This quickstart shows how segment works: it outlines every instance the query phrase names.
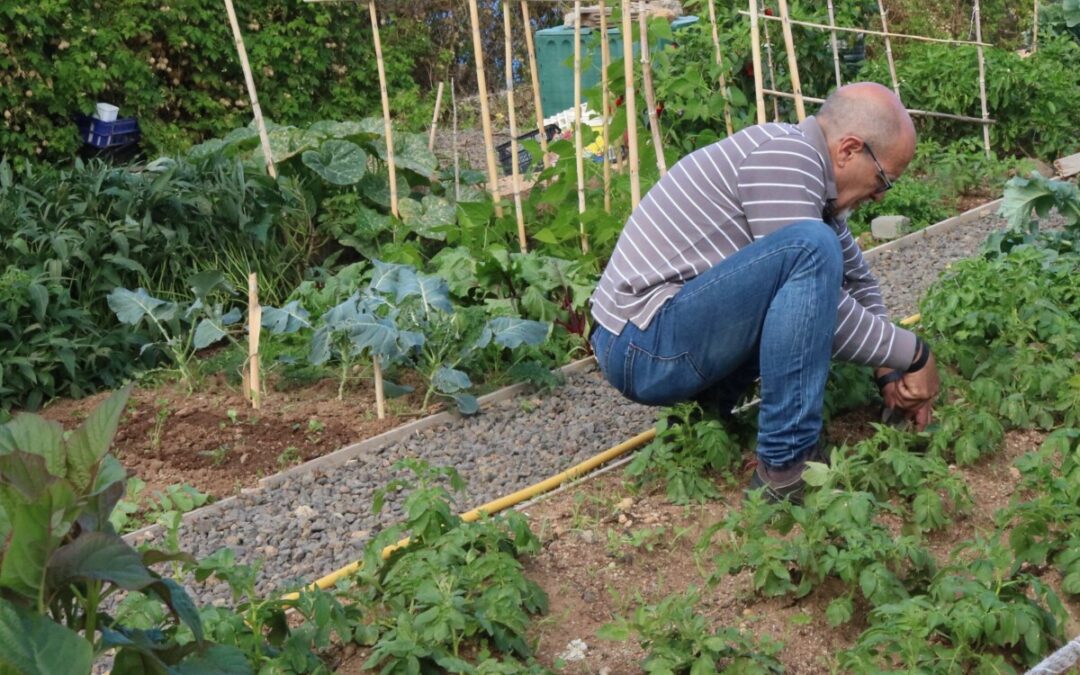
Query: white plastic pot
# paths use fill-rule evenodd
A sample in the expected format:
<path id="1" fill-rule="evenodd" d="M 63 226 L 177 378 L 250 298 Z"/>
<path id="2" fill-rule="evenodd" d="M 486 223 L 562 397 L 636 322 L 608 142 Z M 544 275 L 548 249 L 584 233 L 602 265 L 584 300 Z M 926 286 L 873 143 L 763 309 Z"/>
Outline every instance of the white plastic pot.
<path id="1" fill-rule="evenodd" d="M 119 108 L 116 106 L 102 102 L 98 102 L 96 105 L 96 111 L 94 116 L 101 121 L 110 122 L 114 121 L 117 119 Z"/>

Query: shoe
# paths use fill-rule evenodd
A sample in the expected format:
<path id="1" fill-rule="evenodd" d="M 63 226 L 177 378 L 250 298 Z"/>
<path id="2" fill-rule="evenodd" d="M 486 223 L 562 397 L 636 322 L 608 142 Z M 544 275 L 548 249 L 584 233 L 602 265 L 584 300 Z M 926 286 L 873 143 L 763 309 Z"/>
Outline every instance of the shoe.
<path id="1" fill-rule="evenodd" d="M 806 468 L 806 463 L 812 461 L 828 464 L 828 458 L 825 454 L 826 441 L 823 434 L 814 447 L 803 457 L 789 467 L 781 470 L 770 470 L 762 463 L 758 461 L 746 492 L 762 489 L 765 501 L 774 504 L 786 501 L 794 505 L 802 505 L 806 485 L 802 475 Z"/>

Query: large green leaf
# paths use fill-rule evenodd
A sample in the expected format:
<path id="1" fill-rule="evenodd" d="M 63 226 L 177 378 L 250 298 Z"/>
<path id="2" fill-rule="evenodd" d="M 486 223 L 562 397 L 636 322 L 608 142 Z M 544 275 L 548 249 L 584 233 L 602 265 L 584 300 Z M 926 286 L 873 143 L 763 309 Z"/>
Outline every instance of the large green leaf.
<path id="1" fill-rule="evenodd" d="M 49 474 L 61 478 L 65 477 L 67 464 L 63 444 L 63 428 L 59 423 L 47 420 L 37 415 L 29 414 L 19 414 L 0 428 L 0 457 L 17 450 L 42 457 Z M 0 476 L 4 476 L 4 470 L 0 467 Z"/>
<path id="2" fill-rule="evenodd" d="M 352 185 L 358 182 L 363 176 L 366 170 L 367 162 L 367 156 L 360 147 L 354 143 L 344 140 L 332 139 L 324 142 L 318 151 L 310 150 L 303 153 L 302 158 L 303 163 L 328 183 L 340 186 Z"/>
<path id="3" fill-rule="evenodd" d="M 469 389 L 472 385 L 471 380 L 465 372 L 444 366 L 440 366 L 434 373 L 431 379 L 431 385 L 437 391 L 444 394 L 454 394 Z"/>
<path id="4" fill-rule="evenodd" d="M 426 195 L 419 201 L 412 199 L 404 199 L 399 202 L 399 212 L 403 222 L 410 230 L 423 237 L 440 241 L 446 239 L 446 232 L 441 230 L 455 224 L 457 213 L 454 205 L 443 198 L 433 195 Z"/>
<path id="5" fill-rule="evenodd" d="M 182 585 L 172 579 L 164 578 L 156 581 L 147 588 L 144 592 L 152 593 L 158 596 L 172 611 L 177 618 L 190 628 L 197 642 L 202 642 L 204 638 L 203 627 L 198 609 Z M 187 560 L 194 563 L 194 559 L 186 556 Z M 176 558 L 174 554 L 169 558 Z"/>
<path id="6" fill-rule="evenodd" d="M 75 508 L 76 496 L 66 481 L 53 481 L 33 504 L 16 504 L 13 513 L 8 513 L 12 528 L 0 561 L 0 587 L 8 588 L 29 598 L 37 598 L 44 583 L 47 560 L 69 531 L 78 513 Z"/>
<path id="7" fill-rule="evenodd" d="M 204 349 L 218 342 L 226 337 L 227 333 L 222 325 L 211 318 L 203 318 L 197 325 L 193 337 L 192 345 L 196 350 Z"/>
<path id="8" fill-rule="evenodd" d="M 272 333 L 277 334 L 287 334 L 296 332 L 302 328 L 311 328 L 309 312 L 299 305 L 299 301 L 295 300 L 280 308 L 262 306 L 262 312 L 261 325 Z"/>
<path id="9" fill-rule="evenodd" d="M 133 385 L 130 384 L 115 393 L 94 409 L 83 423 L 71 433 L 66 444 L 68 477 L 78 489 L 84 489 L 89 486 L 99 463 L 111 447 L 122 413 L 132 390 Z"/>
<path id="10" fill-rule="evenodd" d="M 410 297 L 418 297 L 426 316 L 433 308 L 449 313 L 454 311 L 450 299 L 448 286 L 445 280 L 437 276 L 419 273 L 401 275 L 397 288 L 395 301 L 399 303 Z"/>
<path id="11" fill-rule="evenodd" d="M 139 590 L 154 582 L 154 578 L 143 564 L 140 554 L 118 535 L 101 532 L 81 533 L 75 540 L 57 549 L 49 559 L 47 572 L 49 586 L 60 588 L 76 581 L 95 580 L 109 582 L 128 590 Z"/>
<path id="12" fill-rule="evenodd" d="M 176 305 L 150 296 L 145 289 L 139 288 L 133 291 L 118 286 L 107 297 L 107 301 L 110 308 L 121 322 L 130 325 L 138 325 L 144 316 L 152 316 L 160 320 L 169 320 L 176 314 Z"/>
<path id="13" fill-rule="evenodd" d="M 410 170 L 429 180 L 434 176 L 438 162 L 433 152 L 428 149 L 428 140 L 426 134 L 400 133 L 394 133 L 394 156 L 396 168 Z M 386 161 L 386 143 L 377 141 L 373 144 L 381 160 Z"/>
<path id="14" fill-rule="evenodd" d="M 365 125 L 360 122 L 352 121 L 339 121 L 321 120 L 310 125 L 308 129 L 311 132 L 317 133 L 329 138 L 346 138 L 360 136 L 365 136 L 373 138 L 379 135 L 379 132 L 373 132 Z"/>
<path id="15" fill-rule="evenodd" d="M 479 286 L 479 282 L 477 274 L 477 261 L 466 246 L 452 248 L 444 248 L 431 259 L 431 265 L 439 276 L 445 279 L 450 290 L 458 297 L 467 297 L 471 291 Z"/>
<path id="16" fill-rule="evenodd" d="M 280 163 L 307 150 L 316 148 L 322 142 L 322 135 L 293 127 L 282 127 L 273 130 L 268 133 L 272 159 L 276 163 Z M 256 150 L 256 156 L 261 158 L 261 150 Z"/>
<path id="17" fill-rule="evenodd" d="M 550 327 L 547 323 L 510 317 L 496 317 L 488 322 L 487 327 L 491 330 L 494 342 L 503 347 L 514 349 L 524 344 L 532 346 L 541 344 L 545 341 Z"/>
<path id="18" fill-rule="evenodd" d="M 93 651 L 90 643 L 71 630 L 50 620 L 44 616 L 31 612 L 0 598 L 0 673 L 25 675 L 56 675 L 66 673 L 78 674 L 89 673 L 93 664 Z"/>

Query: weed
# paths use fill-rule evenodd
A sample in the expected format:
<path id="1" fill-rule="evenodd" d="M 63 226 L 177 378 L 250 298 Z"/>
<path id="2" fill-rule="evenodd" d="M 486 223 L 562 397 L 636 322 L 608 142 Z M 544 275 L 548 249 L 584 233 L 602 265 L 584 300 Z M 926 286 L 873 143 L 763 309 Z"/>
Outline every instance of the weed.
<path id="1" fill-rule="evenodd" d="M 155 402 L 156 407 L 153 424 L 150 433 L 150 446 L 153 451 L 158 451 L 161 446 L 161 442 L 165 424 L 171 413 L 169 406 L 169 402 L 167 398 L 158 398 Z"/>
<path id="2" fill-rule="evenodd" d="M 296 446 L 288 446 L 277 456 L 276 461 L 277 466 L 282 469 L 300 462 L 302 458 L 300 451 Z"/>
<path id="3" fill-rule="evenodd" d="M 206 451 L 202 451 L 198 454 L 202 456 L 208 457 L 214 467 L 221 467 L 227 460 L 231 451 L 230 445 L 225 444 L 221 444 L 210 450 Z"/>

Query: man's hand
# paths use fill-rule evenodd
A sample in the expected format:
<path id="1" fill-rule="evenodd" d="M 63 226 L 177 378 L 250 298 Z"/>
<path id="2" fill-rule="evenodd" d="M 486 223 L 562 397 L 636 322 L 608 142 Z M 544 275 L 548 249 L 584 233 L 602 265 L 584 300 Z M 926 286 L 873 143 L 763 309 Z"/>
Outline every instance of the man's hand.
<path id="1" fill-rule="evenodd" d="M 902 411 L 907 419 L 913 423 L 918 431 L 922 431 L 932 420 L 932 405 L 940 390 L 940 380 L 933 354 L 929 352 L 927 361 L 921 369 L 915 372 L 903 374 L 899 380 L 887 384 L 881 389 L 886 407 Z M 875 371 L 875 378 L 879 378 L 893 372 L 890 368 L 880 368 Z"/>

